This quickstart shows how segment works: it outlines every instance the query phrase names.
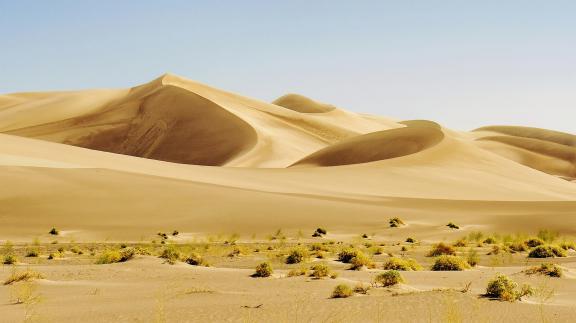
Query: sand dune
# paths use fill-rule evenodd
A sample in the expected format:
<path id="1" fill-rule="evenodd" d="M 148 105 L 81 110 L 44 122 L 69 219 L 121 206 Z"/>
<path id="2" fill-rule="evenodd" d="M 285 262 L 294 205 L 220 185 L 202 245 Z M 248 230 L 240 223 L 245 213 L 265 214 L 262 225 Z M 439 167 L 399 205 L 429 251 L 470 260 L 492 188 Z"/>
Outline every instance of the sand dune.
<path id="1" fill-rule="evenodd" d="M 176 227 L 189 232 L 269 232 L 280 227 L 293 230 L 308 229 L 328 223 L 335 231 L 385 231 L 388 217 L 398 215 L 420 225 L 421 234 L 434 236 L 439 223 L 456 221 L 471 228 L 480 226 L 503 231 L 514 229 L 536 230 L 545 226 L 570 233 L 576 222 L 576 184 L 548 174 L 574 178 L 574 165 L 570 135 L 532 129 L 490 128 L 468 133 L 456 132 L 426 120 L 395 121 L 384 117 L 357 114 L 296 95 L 285 96 L 271 104 L 230 93 L 172 75 L 165 75 L 149 83 L 126 90 L 97 90 L 70 92 L 13 94 L 0 97 L 0 156 L 1 202 L 0 233 L 13 239 L 28 238 L 54 225 L 78 232 L 75 238 L 134 237 L 166 227 Z M 517 223 L 519 216 L 529 220 Z"/>

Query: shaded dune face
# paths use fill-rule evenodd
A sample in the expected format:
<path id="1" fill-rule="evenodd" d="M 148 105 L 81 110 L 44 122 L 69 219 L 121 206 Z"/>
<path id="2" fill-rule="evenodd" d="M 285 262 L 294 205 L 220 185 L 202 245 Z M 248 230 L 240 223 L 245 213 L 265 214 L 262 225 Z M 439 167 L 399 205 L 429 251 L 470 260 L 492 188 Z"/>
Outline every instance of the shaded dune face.
<path id="1" fill-rule="evenodd" d="M 274 104 L 297 112 L 306 113 L 323 113 L 331 111 L 336 109 L 334 106 L 317 102 L 301 95 L 295 94 L 288 94 L 279 98 L 272 102 Z"/>
<path id="2" fill-rule="evenodd" d="M 294 164 L 293 166 L 335 166 L 366 163 L 400 157 L 414 154 L 434 146 L 442 141 L 444 137 L 443 133 L 439 128 L 422 126 L 410 126 L 406 127 L 371 133 L 354 137 L 320 150 L 308 156 Z"/>
<path id="3" fill-rule="evenodd" d="M 576 136 L 569 134 L 550 130 L 526 127 L 508 126 L 490 126 L 473 130 L 477 133 L 483 133 L 476 140 L 478 146 L 506 157 L 524 165 L 541 171 L 549 174 L 558 176 L 568 180 L 572 180 L 576 179 Z"/>
<path id="4" fill-rule="evenodd" d="M 218 166 L 224 164 L 245 152 L 255 145 L 257 137 L 256 133 L 250 125 L 218 105 L 192 92 L 174 86 L 163 86 L 149 94 L 135 98 L 130 96 L 124 101 L 96 113 L 49 124 L 8 132 L 11 134 L 48 140 L 96 150 L 179 163 Z"/>

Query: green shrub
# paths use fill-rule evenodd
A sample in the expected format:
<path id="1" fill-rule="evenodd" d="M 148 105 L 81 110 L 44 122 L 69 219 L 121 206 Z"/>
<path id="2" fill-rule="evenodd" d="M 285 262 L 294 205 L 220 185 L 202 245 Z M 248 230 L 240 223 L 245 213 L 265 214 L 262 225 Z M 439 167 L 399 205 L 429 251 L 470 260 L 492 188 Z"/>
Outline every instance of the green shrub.
<path id="1" fill-rule="evenodd" d="M 529 296 L 533 294 L 532 288 L 528 285 L 523 285 L 519 291 L 517 288 L 518 284 L 506 276 L 501 274 L 497 274 L 488 284 L 485 296 L 505 301 L 513 302 L 520 299 L 524 296 Z"/>
<path id="2" fill-rule="evenodd" d="M 459 229 L 460 227 L 452 222 L 450 222 L 447 224 L 447 228 L 448 227 L 452 229 Z"/>
<path id="3" fill-rule="evenodd" d="M 182 258 L 181 254 L 175 247 L 171 246 L 166 246 L 163 250 L 160 256 L 160 258 L 166 259 L 166 261 L 170 264 L 174 264 L 179 260 Z"/>
<path id="4" fill-rule="evenodd" d="M 311 271 L 313 272 L 309 275 L 314 278 L 318 279 L 326 277 L 330 274 L 330 270 L 328 266 L 325 264 L 316 264 L 310 267 Z"/>
<path id="5" fill-rule="evenodd" d="M 384 264 L 383 269 L 389 270 L 410 271 L 414 271 L 421 270 L 422 268 L 414 259 L 406 258 L 402 258 L 392 257 Z"/>
<path id="6" fill-rule="evenodd" d="M 119 250 L 110 249 L 102 252 L 96 262 L 98 264 L 108 264 L 120 262 L 122 258 L 122 256 Z"/>
<path id="7" fill-rule="evenodd" d="M 456 252 L 452 246 L 444 244 L 445 243 L 441 242 L 440 243 L 433 245 L 431 249 L 427 255 L 429 257 L 434 257 L 442 255 L 454 255 L 457 253 Z"/>
<path id="8" fill-rule="evenodd" d="M 398 227 L 406 224 L 400 218 L 396 217 L 389 219 L 389 223 L 390 227 Z"/>
<path id="9" fill-rule="evenodd" d="M 384 287 L 388 287 L 394 285 L 405 282 L 402 276 L 399 271 L 393 270 L 389 270 L 379 274 L 374 278 L 374 282 L 376 285 L 380 284 Z"/>
<path id="10" fill-rule="evenodd" d="M 353 270 L 359 270 L 363 268 L 364 267 L 372 267 L 373 263 L 370 257 L 360 251 L 358 251 L 355 257 L 353 257 L 350 261 L 351 266 L 350 269 Z"/>
<path id="11" fill-rule="evenodd" d="M 334 289 L 331 295 L 332 298 L 345 298 L 349 297 L 353 295 L 353 291 L 348 285 L 344 284 L 338 284 Z"/>
<path id="12" fill-rule="evenodd" d="M 471 268 L 467 261 L 460 257 L 451 255 L 443 255 L 436 258 L 434 263 L 431 268 L 431 270 L 436 271 L 460 271 Z"/>
<path id="13" fill-rule="evenodd" d="M 538 238 L 533 238 L 526 240 L 525 243 L 528 247 L 533 248 L 544 244 L 544 241 Z"/>
<path id="14" fill-rule="evenodd" d="M 305 261 L 309 258 L 309 254 L 307 250 L 301 247 L 296 247 L 290 251 L 286 259 L 286 264 L 293 264 L 300 263 Z"/>
<path id="15" fill-rule="evenodd" d="M 533 274 L 539 274 L 548 276 L 553 277 L 561 278 L 563 275 L 563 271 L 561 267 L 555 264 L 549 263 L 544 263 L 539 266 L 533 267 L 527 270 L 526 269 L 526 274 L 530 275 Z"/>
<path id="16" fill-rule="evenodd" d="M 270 263 L 268 262 L 263 262 L 256 266 L 255 273 L 251 276 L 256 277 L 268 277 L 272 275 L 273 271 L 273 269 Z"/>
<path id="17" fill-rule="evenodd" d="M 14 264 L 18 262 L 18 258 L 14 255 L 12 254 L 7 254 L 9 255 L 5 255 L 3 260 L 3 264 L 10 265 Z"/>
<path id="18" fill-rule="evenodd" d="M 50 235 L 59 235 L 59 230 L 57 230 L 57 229 L 53 227 L 49 232 Z"/>
<path id="19" fill-rule="evenodd" d="M 540 245 L 529 252 L 528 257 L 531 258 L 538 258 L 559 257 L 566 257 L 566 254 L 564 250 L 556 246 L 550 245 Z"/>
<path id="20" fill-rule="evenodd" d="M 338 261 L 340 261 L 344 263 L 350 263 L 350 262 L 358 253 L 360 251 L 354 248 L 344 248 L 338 255 Z"/>

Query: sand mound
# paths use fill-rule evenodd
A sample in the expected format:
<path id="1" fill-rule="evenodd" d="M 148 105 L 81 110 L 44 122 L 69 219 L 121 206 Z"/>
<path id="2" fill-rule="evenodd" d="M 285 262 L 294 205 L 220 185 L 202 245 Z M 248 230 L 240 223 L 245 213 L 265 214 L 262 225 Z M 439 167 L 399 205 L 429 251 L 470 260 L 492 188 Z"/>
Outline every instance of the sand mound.
<path id="1" fill-rule="evenodd" d="M 482 131 L 487 132 L 495 132 L 507 135 L 518 137 L 532 138 L 555 143 L 571 147 L 576 147 L 576 135 L 545 129 L 529 127 L 515 126 L 487 126 L 473 130 L 476 132 Z"/>
<path id="2" fill-rule="evenodd" d="M 331 111 L 337 109 L 333 106 L 328 104 L 320 103 L 301 95 L 295 94 L 287 94 L 273 101 L 273 104 L 295 111 L 303 113 L 322 113 Z"/>
<path id="3" fill-rule="evenodd" d="M 412 126 L 402 128 L 387 130 L 354 137 L 343 141 L 323 149 L 310 155 L 294 164 L 293 166 L 334 166 L 365 163 L 381 160 L 389 159 L 413 154 L 434 146 L 444 138 L 442 131 L 433 127 L 425 127 Z"/>

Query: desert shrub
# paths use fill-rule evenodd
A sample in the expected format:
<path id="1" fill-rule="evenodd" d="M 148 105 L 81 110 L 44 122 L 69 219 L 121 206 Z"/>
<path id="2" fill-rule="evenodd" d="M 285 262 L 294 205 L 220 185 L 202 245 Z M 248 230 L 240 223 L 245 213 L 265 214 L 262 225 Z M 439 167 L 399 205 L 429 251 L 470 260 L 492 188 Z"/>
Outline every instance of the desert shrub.
<path id="1" fill-rule="evenodd" d="M 559 248 L 560 247 L 565 250 L 576 250 L 576 244 L 572 241 L 563 241 L 559 244 Z"/>
<path id="2" fill-rule="evenodd" d="M 330 278 L 333 279 L 334 279 L 338 278 L 339 274 L 337 272 L 333 272 L 330 274 Z"/>
<path id="3" fill-rule="evenodd" d="M 173 230 L 172 235 L 172 236 L 176 236 L 179 235 L 179 231 L 177 230 Z"/>
<path id="4" fill-rule="evenodd" d="M 345 298 L 349 297 L 353 295 L 353 291 L 348 285 L 344 284 L 338 284 L 334 289 L 331 295 L 332 298 Z"/>
<path id="5" fill-rule="evenodd" d="M 460 227 L 452 222 L 449 222 L 446 226 L 452 229 L 459 229 Z"/>
<path id="6" fill-rule="evenodd" d="M 234 247 L 230 253 L 229 252 L 228 257 L 232 258 L 237 257 L 242 255 L 243 253 L 242 249 L 241 249 L 238 247 Z"/>
<path id="7" fill-rule="evenodd" d="M 185 262 L 190 265 L 196 266 L 200 266 L 205 265 L 207 264 L 203 258 L 202 256 L 197 253 L 191 253 L 186 257 Z"/>
<path id="8" fill-rule="evenodd" d="M 408 243 L 414 243 L 417 241 L 411 237 L 408 237 L 405 241 Z"/>
<path id="9" fill-rule="evenodd" d="M 49 260 L 50 260 L 60 257 L 60 254 L 56 253 L 50 253 L 47 258 Z"/>
<path id="10" fill-rule="evenodd" d="M 99 257 L 96 262 L 98 264 L 108 264 L 120 262 L 122 258 L 121 252 L 119 250 L 109 249 L 104 251 L 103 251 Z"/>
<path id="11" fill-rule="evenodd" d="M 427 255 L 429 257 L 434 257 L 442 255 L 454 255 L 457 253 L 456 252 L 452 246 L 445 244 L 441 241 L 440 243 L 433 245 L 431 249 Z"/>
<path id="12" fill-rule="evenodd" d="M 353 289 L 354 292 L 360 294 L 367 294 L 371 287 L 370 285 L 366 285 L 361 283 L 357 283 Z"/>
<path id="13" fill-rule="evenodd" d="M 359 270 L 363 268 L 364 267 L 372 267 L 373 265 L 372 259 L 361 251 L 358 251 L 355 257 L 353 257 L 350 261 L 351 266 L 350 269 L 353 270 Z"/>
<path id="14" fill-rule="evenodd" d="M 405 282 L 402 276 L 399 271 L 395 270 L 389 270 L 379 274 L 374 278 L 374 282 L 376 285 L 380 284 L 384 287 L 388 287 L 394 285 Z"/>
<path id="15" fill-rule="evenodd" d="M 464 238 L 462 238 L 460 239 L 455 242 L 454 242 L 453 246 L 458 247 L 465 247 L 467 244 L 467 240 Z"/>
<path id="16" fill-rule="evenodd" d="M 30 248 L 26 250 L 25 258 L 26 257 L 38 257 L 39 255 L 39 250 L 36 248 Z"/>
<path id="17" fill-rule="evenodd" d="M 493 245 L 491 251 L 486 254 L 489 255 L 498 255 L 501 253 L 505 253 L 510 252 L 510 250 L 506 245 L 500 246 L 502 245 Z"/>
<path id="18" fill-rule="evenodd" d="M 59 235 L 59 230 L 57 230 L 57 229 L 53 227 L 49 232 L 50 235 Z"/>
<path id="19" fill-rule="evenodd" d="M 378 246 L 374 246 L 369 249 L 369 252 L 374 255 L 381 255 L 383 252 L 383 248 Z"/>
<path id="20" fill-rule="evenodd" d="M 308 273 L 307 272 L 305 268 L 300 268 L 298 269 L 293 269 L 288 272 L 287 276 L 290 277 L 304 276 Z"/>
<path id="21" fill-rule="evenodd" d="M 166 246 L 163 250 L 160 256 L 160 258 L 166 259 L 166 261 L 170 264 L 175 264 L 180 258 L 181 260 L 181 254 L 175 247 L 171 246 Z"/>
<path id="22" fill-rule="evenodd" d="M 18 260 L 16 256 L 12 254 L 7 254 L 9 255 L 5 255 L 3 259 L 3 264 L 10 265 L 14 264 L 18 262 Z"/>
<path id="23" fill-rule="evenodd" d="M 481 242 L 484 235 L 482 232 L 478 231 L 473 231 L 468 234 L 468 240 L 473 241 L 478 243 Z"/>
<path id="24" fill-rule="evenodd" d="M 550 243 L 554 241 L 558 238 L 559 235 L 558 232 L 546 229 L 539 230 L 537 237 L 544 241 L 548 243 Z"/>
<path id="25" fill-rule="evenodd" d="M 4 281 L 4 285 L 9 285 L 16 282 L 25 281 L 30 281 L 36 279 L 43 279 L 44 275 L 38 272 L 31 270 L 27 270 L 23 272 L 15 272 L 17 271 L 12 272 L 10 276 Z"/>
<path id="26" fill-rule="evenodd" d="M 137 252 L 135 248 L 129 247 L 125 248 L 120 250 L 120 258 L 119 262 L 123 262 L 127 261 L 131 259 L 135 256 Z"/>
<path id="27" fill-rule="evenodd" d="M 315 237 L 322 237 L 322 236 L 327 234 L 327 230 L 323 228 L 317 228 L 313 234 L 312 236 Z"/>
<path id="28" fill-rule="evenodd" d="M 311 272 L 310 276 L 318 279 L 326 277 L 330 274 L 330 270 L 328 266 L 325 264 L 316 264 L 310 267 L 311 271 L 312 269 L 312 274 Z"/>
<path id="29" fill-rule="evenodd" d="M 566 257 L 566 254 L 564 250 L 556 246 L 550 245 L 540 245 L 533 249 L 532 249 L 528 255 L 529 258 L 538 258 L 559 257 Z"/>
<path id="30" fill-rule="evenodd" d="M 383 266 L 383 269 L 389 270 L 408 271 L 414 271 L 421 270 L 422 268 L 414 259 L 406 258 L 391 257 Z"/>
<path id="31" fill-rule="evenodd" d="M 479 257 L 477 251 L 472 248 L 470 248 L 470 249 L 467 256 L 467 262 L 470 266 L 475 267 L 479 262 Z"/>
<path id="32" fill-rule="evenodd" d="M 398 227 L 406 224 L 398 217 L 394 217 L 389 220 L 389 223 L 390 227 Z"/>
<path id="33" fill-rule="evenodd" d="M 364 234 L 361 235 L 361 238 L 366 239 L 369 237 L 368 235 L 364 233 Z"/>
<path id="34" fill-rule="evenodd" d="M 497 242 L 495 238 L 493 237 L 488 237 L 482 242 L 485 244 L 495 244 Z"/>
<path id="35" fill-rule="evenodd" d="M 344 248 L 338 255 L 338 261 L 340 261 L 344 263 L 350 263 L 350 262 L 358 253 L 360 251 L 354 248 Z"/>
<path id="36" fill-rule="evenodd" d="M 309 258 L 309 254 L 307 250 L 301 247 L 296 247 L 290 251 L 286 259 L 286 264 L 293 264 L 300 263 L 305 261 Z"/>
<path id="37" fill-rule="evenodd" d="M 532 238 L 527 240 L 526 239 L 525 243 L 528 247 L 533 248 L 537 247 L 538 246 L 542 245 L 545 243 L 542 239 L 538 238 Z"/>
<path id="38" fill-rule="evenodd" d="M 263 262 L 256 266 L 255 273 L 251 276 L 256 277 L 268 277 L 272 275 L 273 271 L 273 269 L 270 263 L 268 262 Z"/>
<path id="39" fill-rule="evenodd" d="M 528 250 L 528 246 L 523 242 L 512 242 L 505 245 L 510 250 L 514 252 L 523 252 Z"/>
<path id="40" fill-rule="evenodd" d="M 437 271 L 460 271 L 471 268 L 467 261 L 460 257 L 451 255 L 441 255 L 435 259 L 435 261 L 430 270 Z"/>
<path id="41" fill-rule="evenodd" d="M 328 251 L 328 249 L 325 245 L 318 243 L 313 243 L 315 244 L 311 244 L 309 248 L 311 252 L 312 251 Z"/>
<path id="42" fill-rule="evenodd" d="M 524 272 L 529 275 L 534 274 L 539 274 L 548 276 L 553 277 L 561 278 L 563 275 L 563 271 L 561 267 L 555 264 L 549 263 L 544 263 L 539 266 L 536 266 L 529 269 Z"/>
<path id="43" fill-rule="evenodd" d="M 532 288 L 528 285 L 523 285 L 519 291 L 518 288 L 518 284 L 506 276 L 499 273 L 496 277 L 489 281 L 487 287 L 485 296 L 498 299 L 500 300 L 513 302 L 514 301 L 519 300 L 524 296 L 529 296 L 533 294 Z"/>

